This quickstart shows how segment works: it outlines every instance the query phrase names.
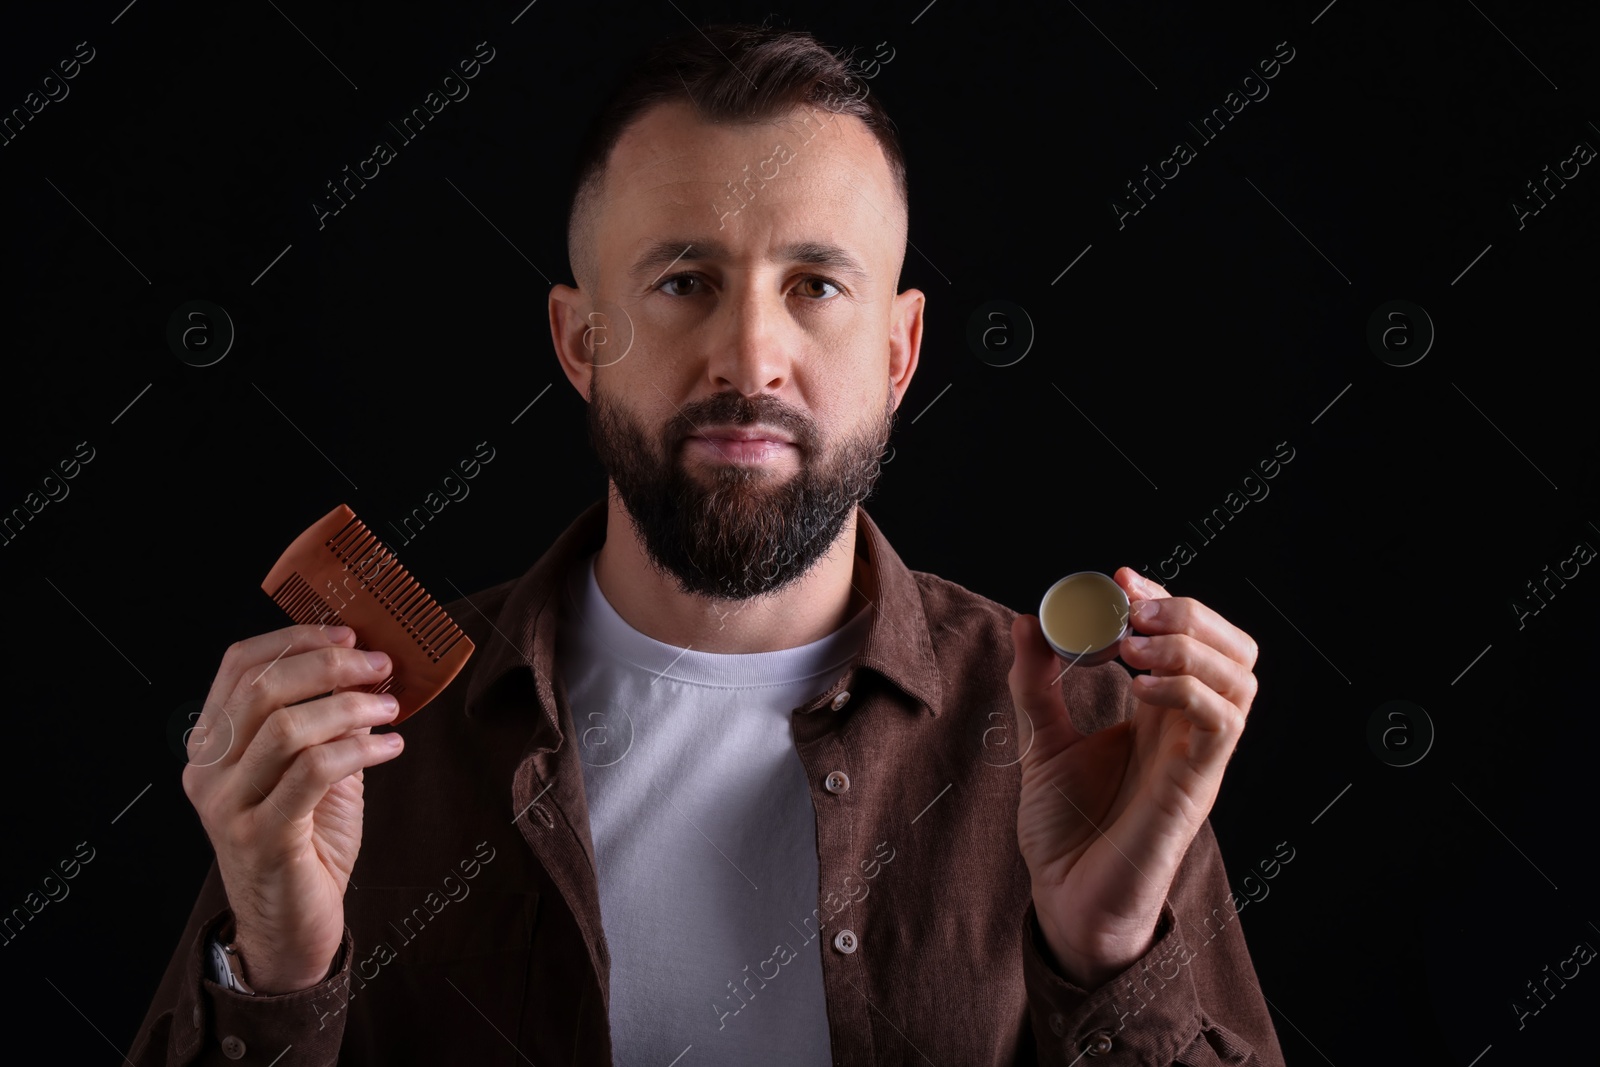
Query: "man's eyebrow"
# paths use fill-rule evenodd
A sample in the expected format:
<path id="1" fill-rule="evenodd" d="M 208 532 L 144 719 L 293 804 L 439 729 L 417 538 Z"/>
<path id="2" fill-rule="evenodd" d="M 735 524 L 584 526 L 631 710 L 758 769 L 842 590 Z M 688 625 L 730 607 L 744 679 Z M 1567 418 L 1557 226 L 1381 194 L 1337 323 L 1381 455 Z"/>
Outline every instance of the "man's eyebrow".
<path id="1" fill-rule="evenodd" d="M 684 262 L 725 262 L 732 257 L 727 245 L 713 238 L 691 237 L 662 239 L 649 244 L 636 259 L 628 272 L 630 279 L 659 278 L 671 267 Z M 855 256 L 841 246 L 819 241 L 797 241 L 776 249 L 775 258 L 779 261 L 823 268 L 861 282 L 867 281 L 871 275 Z"/>

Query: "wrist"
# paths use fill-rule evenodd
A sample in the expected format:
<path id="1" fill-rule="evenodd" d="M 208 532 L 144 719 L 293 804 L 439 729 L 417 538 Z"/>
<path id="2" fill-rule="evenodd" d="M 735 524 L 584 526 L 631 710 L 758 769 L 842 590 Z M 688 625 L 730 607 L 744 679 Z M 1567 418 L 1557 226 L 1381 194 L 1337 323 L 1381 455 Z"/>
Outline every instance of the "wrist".
<path id="1" fill-rule="evenodd" d="M 222 954 L 237 983 L 231 987 L 253 995 L 274 995 L 298 992 L 321 984 L 337 970 L 339 951 L 335 950 L 332 963 L 324 967 L 285 967 L 258 941 L 246 935 L 240 935 L 231 922 L 218 931 L 216 939 L 222 946 Z"/>
<path id="2" fill-rule="evenodd" d="M 1037 945 L 1046 962 L 1067 981 L 1087 991 L 1096 989 L 1122 973 L 1150 952 L 1158 939 L 1159 915 L 1141 933 L 1103 938 L 1096 941 L 1092 948 L 1076 946 L 1054 931 L 1040 917 Z"/>

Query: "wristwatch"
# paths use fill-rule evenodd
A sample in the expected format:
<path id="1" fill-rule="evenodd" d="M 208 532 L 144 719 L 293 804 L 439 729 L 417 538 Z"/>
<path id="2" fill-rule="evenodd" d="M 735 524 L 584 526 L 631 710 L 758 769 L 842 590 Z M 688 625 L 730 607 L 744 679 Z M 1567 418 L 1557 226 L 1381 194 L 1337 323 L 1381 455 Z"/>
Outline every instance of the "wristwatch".
<path id="1" fill-rule="evenodd" d="M 235 945 L 231 940 L 225 943 L 219 937 L 213 937 L 210 942 L 211 980 L 231 990 L 246 995 L 255 996 L 255 992 L 241 976 L 243 967 Z"/>

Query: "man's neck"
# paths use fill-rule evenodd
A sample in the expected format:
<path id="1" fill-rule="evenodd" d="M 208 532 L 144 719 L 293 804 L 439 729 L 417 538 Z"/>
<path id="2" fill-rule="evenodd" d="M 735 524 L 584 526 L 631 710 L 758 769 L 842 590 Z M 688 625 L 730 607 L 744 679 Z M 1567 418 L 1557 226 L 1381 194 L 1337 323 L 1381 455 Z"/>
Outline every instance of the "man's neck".
<path id="1" fill-rule="evenodd" d="M 686 593 L 652 566 L 619 498 L 613 489 L 608 496 L 606 539 L 595 561 L 595 579 L 608 602 L 629 625 L 653 639 L 678 647 L 713 653 L 756 653 L 790 648 L 816 641 L 839 629 L 866 604 L 869 577 L 855 574 L 856 515 L 853 511 L 831 548 L 809 572 L 773 593 L 741 601 L 715 600 Z"/>

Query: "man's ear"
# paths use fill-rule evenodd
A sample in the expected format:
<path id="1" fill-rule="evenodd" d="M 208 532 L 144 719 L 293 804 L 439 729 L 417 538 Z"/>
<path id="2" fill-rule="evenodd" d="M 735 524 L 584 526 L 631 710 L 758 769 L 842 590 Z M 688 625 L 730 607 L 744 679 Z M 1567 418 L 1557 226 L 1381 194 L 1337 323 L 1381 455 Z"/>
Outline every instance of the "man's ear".
<path id="1" fill-rule="evenodd" d="M 562 284 L 552 286 L 549 297 L 549 314 L 553 345 L 559 362 L 566 376 L 585 401 L 589 401 L 593 370 L 593 357 L 588 347 L 589 337 L 593 325 L 588 316 L 590 302 L 581 290 Z"/>
<path id="2" fill-rule="evenodd" d="M 923 313 L 926 297 L 920 290 L 910 289 L 895 296 L 891 315 L 889 343 L 889 368 L 890 384 L 894 397 L 894 405 L 897 410 L 908 388 L 918 364 L 923 331 Z"/>

